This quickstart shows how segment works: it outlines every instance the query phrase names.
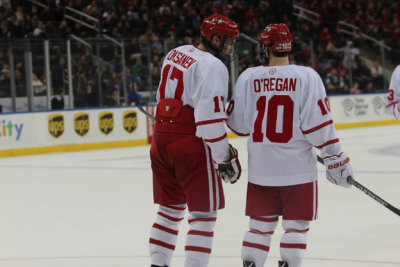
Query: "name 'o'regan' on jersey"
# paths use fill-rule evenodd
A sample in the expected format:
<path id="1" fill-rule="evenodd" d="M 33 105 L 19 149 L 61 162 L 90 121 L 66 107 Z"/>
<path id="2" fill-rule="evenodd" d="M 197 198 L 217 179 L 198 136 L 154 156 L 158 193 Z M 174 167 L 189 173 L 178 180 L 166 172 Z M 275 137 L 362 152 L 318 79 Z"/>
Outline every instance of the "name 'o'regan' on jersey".
<path id="1" fill-rule="evenodd" d="M 285 186 L 313 182 L 318 179 L 316 163 L 316 153 L 314 147 L 321 150 L 321 157 L 325 157 L 340 154 L 341 148 L 337 134 L 332 121 L 328 99 L 325 92 L 325 88 L 319 75 L 312 68 L 293 65 L 275 66 L 264 66 L 249 68 L 241 74 L 236 84 L 230 104 L 227 110 L 228 116 L 227 126 L 238 136 L 249 136 L 248 143 L 248 176 L 249 182 L 264 186 Z"/>
<path id="2" fill-rule="evenodd" d="M 393 116 L 398 120 L 400 120 L 400 109 L 399 105 L 400 97 L 400 65 L 395 68 L 395 69 L 392 74 L 389 88 L 388 93 L 386 100 L 386 108 L 387 112 Z"/>
<path id="3" fill-rule="evenodd" d="M 182 101 L 184 106 L 187 105 L 194 109 L 194 116 L 196 127 L 196 136 L 203 139 L 211 149 L 212 157 L 215 162 L 220 163 L 229 159 L 229 145 L 224 124 L 227 119 L 225 111 L 225 106 L 228 94 L 229 75 L 226 66 L 217 58 L 210 53 L 202 50 L 192 45 L 185 45 L 174 49 L 167 54 L 163 63 L 161 72 L 162 76 L 156 97 L 158 103 L 165 98 L 178 99 Z"/>

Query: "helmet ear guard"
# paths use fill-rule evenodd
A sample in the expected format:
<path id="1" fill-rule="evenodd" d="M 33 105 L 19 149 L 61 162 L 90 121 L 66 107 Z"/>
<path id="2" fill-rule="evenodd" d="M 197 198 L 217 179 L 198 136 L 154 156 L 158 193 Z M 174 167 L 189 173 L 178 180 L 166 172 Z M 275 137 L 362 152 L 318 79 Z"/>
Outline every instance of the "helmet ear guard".
<path id="1" fill-rule="evenodd" d="M 269 54 L 269 48 L 274 45 L 274 42 L 270 43 L 266 45 L 265 43 L 264 45 L 260 42 L 262 41 L 260 39 L 257 44 L 257 55 L 260 63 L 263 64 L 268 64 L 269 59 L 266 55 L 267 50 L 268 52 Z M 262 47 L 264 46 L 264 48 Z"/>

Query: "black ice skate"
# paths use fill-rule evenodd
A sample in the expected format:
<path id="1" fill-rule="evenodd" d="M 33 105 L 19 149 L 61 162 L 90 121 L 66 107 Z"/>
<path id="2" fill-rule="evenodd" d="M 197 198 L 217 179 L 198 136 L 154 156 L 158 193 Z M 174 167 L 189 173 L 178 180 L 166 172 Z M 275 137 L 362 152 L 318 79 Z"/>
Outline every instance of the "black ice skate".
<path id="1" fill-rule="evenodd" d="M 243 267 L 255 267 L 255 263 L 253 262 L 247 261 L 243 261 Z"/>
<path id="2" fill-rule="evenodd" d="M 161 266 L 155 265 L 151 265 L 151 267 L 169 267 L 167 266 Z"/>
<path id="3" fill-rule="evenodd" d="M 288 263 L 284 261 L 278 261 L 278 267 L 289 267 Z"/>

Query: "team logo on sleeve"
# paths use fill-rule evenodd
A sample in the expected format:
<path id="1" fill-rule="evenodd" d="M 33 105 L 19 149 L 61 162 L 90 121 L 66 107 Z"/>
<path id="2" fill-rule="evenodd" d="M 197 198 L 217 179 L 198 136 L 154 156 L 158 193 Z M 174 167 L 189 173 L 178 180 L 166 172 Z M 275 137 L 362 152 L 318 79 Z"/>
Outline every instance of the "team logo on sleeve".
<path id="1" fill-rule="evenodd" d="M 113 131 L 114 126 L 113 113 L 111 112 L 106 111 L 104 112 L 99 113 L 99 127 L 100 131 L 106 135 L 107 135 Z"/>
<path id="2" fill-rule="evenodd" d="M 50 135 L 54 137 L 55 138 L 59 138 L 64 132 L 64 119 L 63 115 L 59 114 L 53 114 L 48 116 L 48 127 Z"/>
<path id="3" fill-rule="evenodd" d="M 89 132 L 89 114 L 85 113 L 76 113 L 78 114 L 74 114 L 74 126 L 75 132 L 79 135 L 83 137 L 84 136 Z"/>
<path id="4" fill-rule="evenodd" d="M 129 133 L 133 133 L 136 130 L 137 126 L 137 115 L 136 111 L 127 111 L 123 112 L 123 126 L 125 130 Z"/>

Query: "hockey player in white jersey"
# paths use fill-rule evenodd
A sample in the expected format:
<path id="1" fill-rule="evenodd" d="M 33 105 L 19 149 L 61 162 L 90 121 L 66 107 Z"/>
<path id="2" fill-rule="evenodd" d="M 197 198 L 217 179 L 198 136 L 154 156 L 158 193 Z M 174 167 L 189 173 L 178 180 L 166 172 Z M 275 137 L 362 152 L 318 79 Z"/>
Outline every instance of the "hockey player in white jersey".
<path id="1" fill-rule="evenodd" d="M 186 45 L 174 49 L 167 54 L 162 69 L 162 75 L 157 94 L 157 107 L 155 129 L 150 152 L 153 175 L 153 186 L 154 202 L 159 205 L 156 221 L 151 228 L 149 246 L 152 267 L 161 266 L 170 266 L 178 236 L 179 224 L 183 220 L 186 208 L 188 208 L 190 229 L 186 236 L 185 253 L 185 267 L 204 267 L 208 265 L 212 248 L 214 229 L 217 217 L 217 210 L 224 208 L 225 203 L 221 179 L 234 184 L 239 179 L 241 171 L 237 150 L 229 145 L 225 128 L 226 117 L 225 106 L 228 95 L 228 71 L 223 61 L 230 60 L 236 51 L 235 45 L 239 32 L 237 25 L 225 16 L 214 14 L 204 20 L 201 29 L 201 42 L 198 46 Z"/>
<path id="2" fill-rule="evenodd" d="M 393 116 L 398 120 L 400 120 L 400 107 L 399 103 L 400 99 L 400 65 L 395 68 L 395 69 L 392 74 L 389 88 L 386 100 L 386 106 L 387 112 Z"/>
<path id="3" fill-rule="evenodd" d="M 280 243 L 281 260 L 278 266 L 301 267 L 307 244 L 307 234 L 311 220 L 317 219 L 317 177 L 317 157 L 314 147 L 319 149 L 326 166 L 326 176 L 330 182 L 345 187 L 351 187 L 346 178 L 353 175 L 348 156 L 341 151 L 341 146 L 333 124 L 323 83 L 317 73 L 312 68 L 293 65 L 289 65 L 288 54 L 291 50 L 292 35 L 286 24 L 271 24 L 264 29 L 258 42 L 258 54 L 260 62 L 265 65 L 248 69 L 241 74 L 236 84 L 232 99 L 227 110 L 228 118 L 227 126 L 238 136 L 248 136 L 248 182 L 246 206 L 246 215 L 250 217 L 249 230 L 244 236 L 241 255 L 244 266 L 263 267 L 270 248 L 271 236 L 277 226 L 280 216 L 282 216 L 282 226 L 285 231 Z"/>

